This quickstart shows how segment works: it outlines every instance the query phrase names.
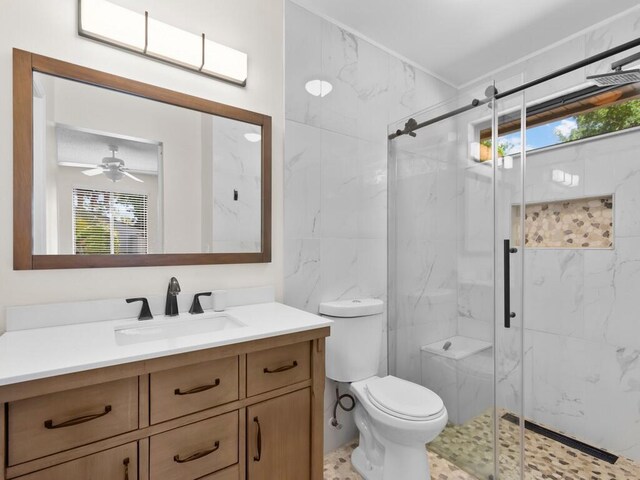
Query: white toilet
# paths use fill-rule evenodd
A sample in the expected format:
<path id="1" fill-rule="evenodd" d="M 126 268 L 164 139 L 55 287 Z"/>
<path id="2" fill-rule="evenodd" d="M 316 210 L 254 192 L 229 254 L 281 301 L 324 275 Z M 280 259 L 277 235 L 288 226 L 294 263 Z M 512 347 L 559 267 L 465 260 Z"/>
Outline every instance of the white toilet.
<path id="1" fill-rule="evenodd" d="M 351 391 L 358 400 L 355 412 L 355 419 L 360 435 L 359 447 L 352 454 L 352 463 L 357 472 L 367 480 L 425 480 L 430 478 L 429 464 L 425 444 L 436 438 L 445 427 L 448 419 L 446 408 L 438 395 L 424 387 L 392 376 L 377 377 L 382 343 L 382 322 L 383 302 L 376 299 L 356 299 L 322 303 L 319 310 L 321 315 L 330 317 L 334 322 L 326 346 L 326 370 L 328 378 L 341 382 L 351 383 Z"/>

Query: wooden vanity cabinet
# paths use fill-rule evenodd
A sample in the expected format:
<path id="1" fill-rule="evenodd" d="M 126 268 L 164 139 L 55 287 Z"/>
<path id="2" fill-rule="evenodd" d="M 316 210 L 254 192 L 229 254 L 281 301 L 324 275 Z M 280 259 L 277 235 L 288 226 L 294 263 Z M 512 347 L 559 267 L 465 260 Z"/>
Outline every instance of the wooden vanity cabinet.
<path id="1" fill-rule="evenodd" d="M 323 476 L 324 340 L 330 329 L 324 328 L 253 341 L 0 387 L 0 443 L 0 480 L 320 480 Z"/>

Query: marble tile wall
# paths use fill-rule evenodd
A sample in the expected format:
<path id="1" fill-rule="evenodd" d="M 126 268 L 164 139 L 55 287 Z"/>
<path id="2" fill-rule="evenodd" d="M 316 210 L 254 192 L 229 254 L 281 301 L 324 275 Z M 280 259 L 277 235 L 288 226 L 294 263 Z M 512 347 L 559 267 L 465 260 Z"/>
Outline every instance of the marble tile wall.
<path id="1" fill-rule="evenodd" d="M 261 172 L 261 142 L 248 142 L 243 135 L 253 129 L 255 134 L 260 132 L 259 127 L 249 125 L 245 123 L 223 118 L 203 115 L 203 148 L 209 148 L 212 161 L 211 165 L 203 163 L 203 199 L 202 203 L 203 217 L 211 216 L 203 223 L 202 234 L 203 246 L 206 252 L 256 252 L 261 250 Z M 234 190 L 238 192 L 237 200 L 233 194 Z M 213 210 L 209 212 L 211 203 L 213 203 Z"/>
<path id="2" fill-rule="evenodd" d="M 392 122 L 455 95 L 453 88 L 328 21 L 288 1 L 286 5 L 285 33 L 286 53 L 286 103 L 284 220 L 285 267 L 284 302 L 317 314 L 319 302 L 369 295 L 387 301 L 387 125 Z M 355 428 L 349 414 L 342 412 L 339 420 L 345 424 L 341 431 L 326 426 L 325 445 L 328 452 L 355 436 Z M 332 82 L 333 92 L 322 98 L 309 95 L 305 90 L 305 83 L 313 78 Z M 435 262 L 428 244 L 413 243 L 416 253 L 420 253 L 420 269 L 426 269 Z M 325 401 L 327 426 L 335 394 L 335 385 L 328 382 Z M 385 374 L 387 365 L 386 313 L 380 372 Z M 414 327 L 429 336 L 429 326 L 422 325 Z M 455 325 L 455 307 L 446 319 Z M 419 372 L 419 348 L 415 348 L 415 361 Z M 449 173 L 442 171 L 441 180 Z"/>
<path id="3" fill-rule="evenodd" d="M 396 248 L 394 249 L 396 318 L 390 319 L 390 332 L 394 337 L 396 374 L 401 377 L 419 383 L 422 379 L 420 349 L 423 346 L 456 334 L 456 265 L 455 232 L 456 205 L 455 196 L 455 165 L 446 161 L 446 149 L 441 149 L 442 156 L 422 156 L 414 157 L 420 169 L 412 169 L 410 157 L 416 152 L 398 151 L 396 157 L 398 176 L 395 215 Z"/>

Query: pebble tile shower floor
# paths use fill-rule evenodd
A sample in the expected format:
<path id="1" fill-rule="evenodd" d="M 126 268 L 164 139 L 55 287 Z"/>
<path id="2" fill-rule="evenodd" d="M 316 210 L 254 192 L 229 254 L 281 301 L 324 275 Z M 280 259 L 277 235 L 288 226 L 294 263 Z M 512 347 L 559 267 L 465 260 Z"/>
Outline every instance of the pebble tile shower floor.
<path id="1" fill-rule="evenodd" d="M 485 413 L 460 426 L 449 425 L 437 439 L 428 446 L 432 480 L 488 480 L 493 470 L 492 439 L 493 433 L 491 413 Z M 525 434 L 526 455 L 525 466 L 525 480 L 640 480 L 640 465 L 621 456 L 615 464 L 605 462 L 536 433 L 527 430 Z M 519 454 L 519 427 L 501 418 L 500 423 L 500 449 L 499 462 L 503 480 L 514 480 L 518 478 Z M 351 465 L 350 456 L 358 442 L 354 442 L 326 455 L 324 462 L 324 480 L 362 480 L 361 476 L 354 471 Z"/>

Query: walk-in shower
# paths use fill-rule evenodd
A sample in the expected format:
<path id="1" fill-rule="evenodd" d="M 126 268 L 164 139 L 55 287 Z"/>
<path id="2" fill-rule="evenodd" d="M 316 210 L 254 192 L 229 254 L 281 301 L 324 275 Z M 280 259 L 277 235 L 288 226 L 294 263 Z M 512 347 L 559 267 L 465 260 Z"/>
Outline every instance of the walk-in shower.
<path id="1" fill-rule="evenodd" d="M 457 97 L 390 126 L 388 174 L 389 196 L 389 373 L 426 386 L 440 395 L 450 413 L 447 429 L 427 448 L 456 465 L 472 479 L 640 479 L 640 271 L 640 84 L 633 74 L 640 38 L 530 81 L 524 75 L 469 89 Z M 597 81 L 611 62 L 616 81 Z"/>

